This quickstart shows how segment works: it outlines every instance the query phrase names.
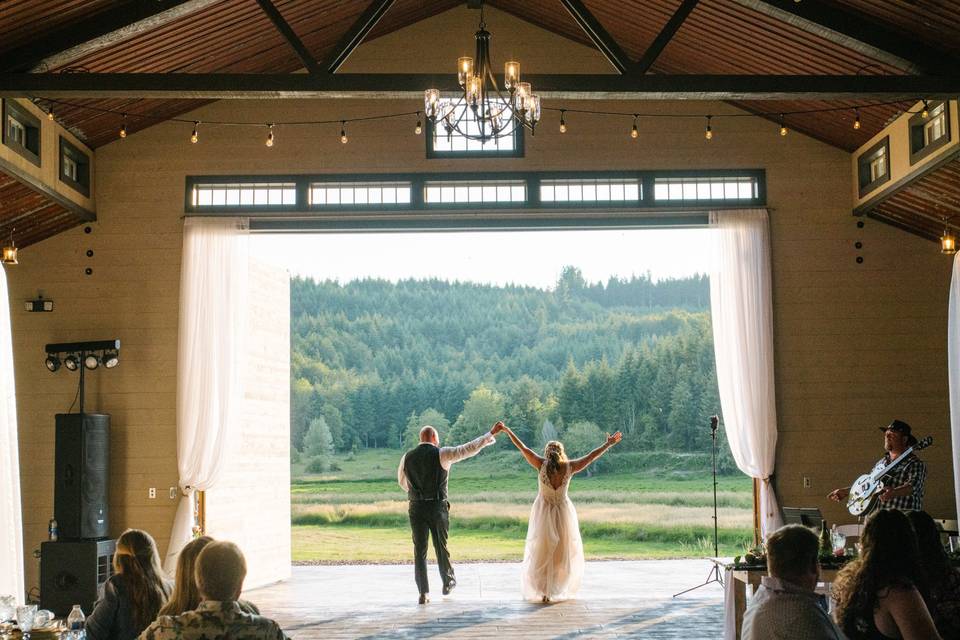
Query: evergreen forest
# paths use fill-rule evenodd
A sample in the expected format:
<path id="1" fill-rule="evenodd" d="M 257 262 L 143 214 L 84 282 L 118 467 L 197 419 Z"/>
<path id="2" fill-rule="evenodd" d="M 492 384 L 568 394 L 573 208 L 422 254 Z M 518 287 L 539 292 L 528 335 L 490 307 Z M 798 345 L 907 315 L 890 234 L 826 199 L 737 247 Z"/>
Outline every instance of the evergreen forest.
<path id="1" fill-rule="evenodd" d="M 552 289 L 430 280 L 357 280 L 346 283 L 295 278 L 291 281 L 291 441 L 293 460 L 308 462 L 307 471 L 319 472 L 335 468 L 337 452 L 413 446 L 421 424 L 438 426 L 443 444 L 458 444 L 478 436 L 501 418 L 530 446 L 538 448 L 551 439 L 562 439 L 571 455 L 581 455 L 601 443 L 605 433 L 621 430 L 625 436 L 617 451 L 636 452 L 623 461 L 654 451 L 710 453 L 709 416 L 719 412 L 709 305 L 709 282 L 705 275 L 654 281 L 649 274 L 587 283 L 578 267 L 564 267 Z M 721 469 L 732 470 L 732 461 L 721 432 Z M 510 447 L 506 437 L 497 446 Z"/>

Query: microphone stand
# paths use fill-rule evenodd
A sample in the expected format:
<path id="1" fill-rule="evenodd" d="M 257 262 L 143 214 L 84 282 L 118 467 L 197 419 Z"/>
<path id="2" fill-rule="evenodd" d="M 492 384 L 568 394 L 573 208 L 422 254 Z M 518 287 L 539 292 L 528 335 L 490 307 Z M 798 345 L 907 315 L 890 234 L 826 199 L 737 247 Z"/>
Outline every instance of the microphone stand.
<path id="1" fill-rule="evenodd" d="M 718 527 L 717 504 L 717 462 L 716 464 L 717 453 L 716 434 L 719 420 L 718 416 L 715 415 L 710 417 L 710 424 L 712 444 L 712 467 L 713 489 L 713 508 L 714 534 L 714 564 L 704 582 L 682 591 L 675 594 L 671 597 L 676 597 L 712 583 L 717 583 L 721 586 L 724 586 L 723 577 L 720 571 L 720 565 L 718 560 L 715 559 L 719 557 L 718 546 Z"/>

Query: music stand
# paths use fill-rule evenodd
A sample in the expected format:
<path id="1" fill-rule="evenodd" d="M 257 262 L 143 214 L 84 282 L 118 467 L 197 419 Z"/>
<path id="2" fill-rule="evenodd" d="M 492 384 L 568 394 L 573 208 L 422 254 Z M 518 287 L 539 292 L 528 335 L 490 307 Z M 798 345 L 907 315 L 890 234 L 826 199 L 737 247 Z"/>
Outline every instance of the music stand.
<path id="1" fill-rule="evenodd" d="M 819 508 L 815 507 L 782 507 L 784 524 L 799 524 L 810 528 L 821 529 L 824 518 Z"/>

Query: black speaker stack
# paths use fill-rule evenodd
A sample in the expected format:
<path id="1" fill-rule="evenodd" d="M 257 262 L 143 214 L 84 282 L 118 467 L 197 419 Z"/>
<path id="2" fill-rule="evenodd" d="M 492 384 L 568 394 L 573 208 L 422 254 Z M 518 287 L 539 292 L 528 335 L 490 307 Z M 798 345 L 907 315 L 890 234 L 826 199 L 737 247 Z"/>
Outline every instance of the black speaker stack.
<path id="1" fill-rule="evenodd" d="M 41 606 L 60 616 L 67 616 L 73 604 L 80 604 L 87 615 L 92 611 L 100 588 L 112 574 L 112 558 L 116 543 L 109 539 L 109 454 L 110 416 L 106 414 L 56 414 L 55 476 L 54 517 L 59 525 L 59 539 L 41 544 Z"/>

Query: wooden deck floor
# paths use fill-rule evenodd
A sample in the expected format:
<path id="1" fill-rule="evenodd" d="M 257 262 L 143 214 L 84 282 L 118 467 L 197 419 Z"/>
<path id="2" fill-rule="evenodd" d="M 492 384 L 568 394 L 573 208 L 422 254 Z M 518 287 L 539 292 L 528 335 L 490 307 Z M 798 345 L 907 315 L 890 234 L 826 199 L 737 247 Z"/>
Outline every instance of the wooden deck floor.
<path id="1" fill-rule="evenodd" d="M 721 586 L 712 584 L 675 599 L 670 595 L 704 581 L 711 567 L 706 560 L 667 560 L 663 561 L 588 562 L 584 584 L 576 600 L 546 605 L 525 603 L 519 599 L 519 565 L 514 563 L 461 564 L 457 566 L 458 587 L 449 597 L 440 596 L 437 572 L 431 565 L 431 581 L 436 583 L 429 605 L 418 606 L 412 566 L 392 565 L 294 567 L 292 580 L 248 592 L 244 596 L 259 605 L 264 614 L 277 620 L 294 640 L 418 638 L 470 639 L 545 638 L 555 639 L 578 638 L 711 639 L 722 638 L 723 598 Z"/>

